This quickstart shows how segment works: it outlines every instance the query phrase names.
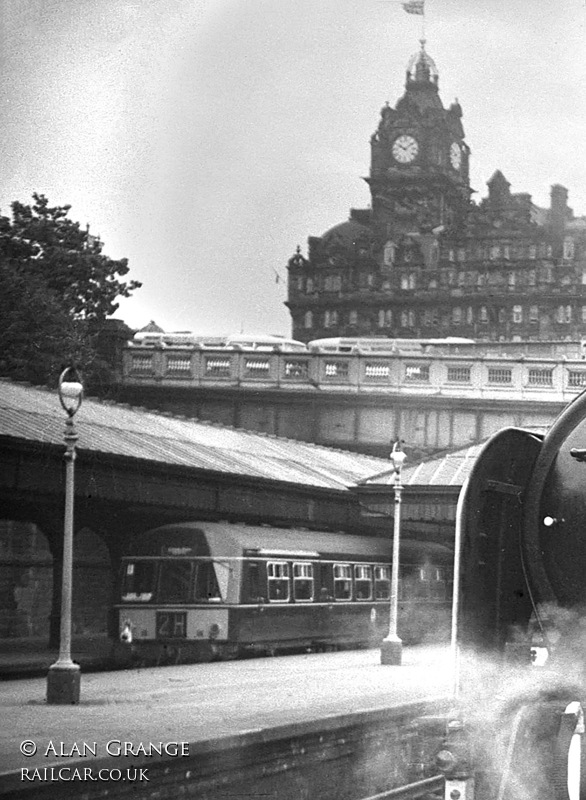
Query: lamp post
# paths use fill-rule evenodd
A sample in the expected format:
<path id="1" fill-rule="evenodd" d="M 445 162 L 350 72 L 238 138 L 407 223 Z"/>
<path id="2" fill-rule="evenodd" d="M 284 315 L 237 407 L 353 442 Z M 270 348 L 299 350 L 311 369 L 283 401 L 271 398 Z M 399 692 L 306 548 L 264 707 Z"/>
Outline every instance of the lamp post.
<path id="1" fill-rule="evenodd" d="M 47 704 L 78 704 L 80 695 L 80 667 L 71 660 L 72 598 L 73 562 L 73 517 L 74 495 L 74 465 L 76 457 L 76 443 L 78 438 L 73 419 L 81 404 L 83 395 L 83 387 L 79 373 L 75 368 L 69 367 L 61 373 L 58 385 L 59 400 L 67 415 L 64 437 L 66 448 L 64 456 L 66 464 L 63 554 L 60 631 L 60 644 L 58 660 L 49 668 L 47 679 Z"/>
<path id="2" fill-rule="evenodd" d="M 402 642 L 397 633 L 398 610 L 399 576 L 400 533 L 401 517 L 401 507 L 403 486 L 401 482 L 401 472 L 406 456 L 401 447 L 401 442 L 397 441 L 393 446 L 390 456 L 394 470 L 394 523 L 392 561 L 390 610 L 389 631 L 382 643 L 381 650 L 381 664 L 388 665 L 401 665 L 402 657 Z"/>

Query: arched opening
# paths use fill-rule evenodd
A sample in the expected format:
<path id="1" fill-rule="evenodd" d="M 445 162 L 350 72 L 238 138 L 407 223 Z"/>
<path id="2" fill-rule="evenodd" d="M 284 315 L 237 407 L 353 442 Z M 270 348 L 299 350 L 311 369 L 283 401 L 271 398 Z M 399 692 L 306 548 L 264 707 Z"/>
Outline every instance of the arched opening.
<path id="1" fill-rule="evenodd" d="M 53 559 L 47 538 L 36 524 L 25 521 L 0 519 L 0 639 L 38 639 L 48 640 L 53 588 Z"/>
<path id="2" fill-rule="evenodd" d="M 108 628 L 108 617 L 111 603 L 113 578 L 111 560 L 107 546 L 102 538 L 89 528 L 83 528 L 74 535 L 73 565 L 72 636 L 106 636 Z"/>

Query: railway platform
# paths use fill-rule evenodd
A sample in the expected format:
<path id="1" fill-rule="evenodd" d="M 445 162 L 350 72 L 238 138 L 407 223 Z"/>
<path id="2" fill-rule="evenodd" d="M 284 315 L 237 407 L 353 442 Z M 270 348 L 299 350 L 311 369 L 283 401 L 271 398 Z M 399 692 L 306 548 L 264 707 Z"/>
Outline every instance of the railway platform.
<path id="1" fill-rule="evenodd" d="M 405 649 L 402 666 L 382 666 L 378 649 L 282 656 L 215 663 L 82 673 L 80 703 L 76 706 L 48 706 L 45 701 L 46 679 L 41 677 L 3 681 L 0 697 L 0 797 L 17 797 L 16 789 L 29 790 L 23 797 L 33 796 L 30 778 L 21 776 L 48 776 L 47 769 L 106 763 L 118 767 L 129 764 L 136 768 L 162 763 L 159 756 L 175 762 L 186 750 L 201 757 L 246 743 L 266 744 L 285 730 L 289 739 L 310 735 L 319 743 L 328 732 L 363 727 L 390 714 L 421 714 L 447 700 L 451 685 L 451 664 L 447 646 L 421 646 Z M 67 796 L 57 793 L 54 782 L 52 797 Z"/>

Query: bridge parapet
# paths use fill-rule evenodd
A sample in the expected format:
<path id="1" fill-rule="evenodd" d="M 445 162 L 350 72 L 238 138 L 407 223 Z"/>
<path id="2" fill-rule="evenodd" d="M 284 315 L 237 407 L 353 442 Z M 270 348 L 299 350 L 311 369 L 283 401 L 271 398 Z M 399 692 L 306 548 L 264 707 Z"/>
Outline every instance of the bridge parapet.
<path id="1" fill-rule="evenodd" d="M 131 345 L 123 354 L 123 383 L 128 386 L 147 385 L 163 387 L 240 389 L 253 391 L 277 389 L 288 392 L 324 392 L 346 394 L 390 394 L 477 399 L 501 399 L 559 403 L 568 401 L 586 387 L 586 360 L 561 356 L 545 357 L 439 354 L 360 354 L 256 352 L 221 349 L 172 348 L 158 349 Z"/>

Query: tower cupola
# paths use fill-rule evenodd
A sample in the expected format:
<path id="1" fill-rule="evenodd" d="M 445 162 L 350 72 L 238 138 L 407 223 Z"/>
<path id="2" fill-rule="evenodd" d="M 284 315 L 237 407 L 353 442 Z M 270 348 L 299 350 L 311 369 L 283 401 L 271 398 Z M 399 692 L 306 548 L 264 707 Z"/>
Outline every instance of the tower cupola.
<path id="1" fill-rule="evenodd" d="M 412 84 L 430 84 L 437 87 L 439 76 L 436 66 L 433 60 L 427 53 L 425 49 L 425 39 L 420 40 L 421 47 L 419 52 L 412 56 L 408 63 L 407 68 L 406 87 L 411 88 Z"/>

